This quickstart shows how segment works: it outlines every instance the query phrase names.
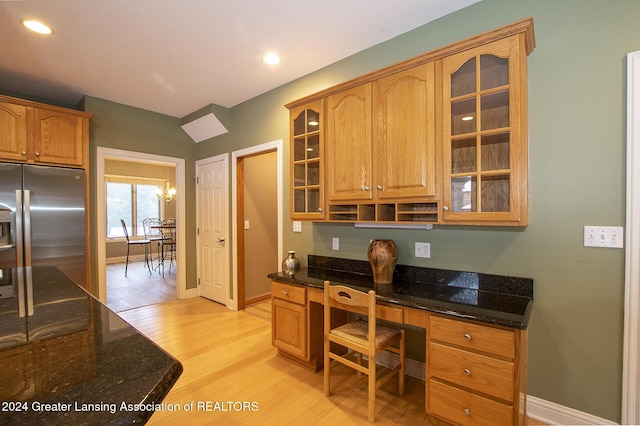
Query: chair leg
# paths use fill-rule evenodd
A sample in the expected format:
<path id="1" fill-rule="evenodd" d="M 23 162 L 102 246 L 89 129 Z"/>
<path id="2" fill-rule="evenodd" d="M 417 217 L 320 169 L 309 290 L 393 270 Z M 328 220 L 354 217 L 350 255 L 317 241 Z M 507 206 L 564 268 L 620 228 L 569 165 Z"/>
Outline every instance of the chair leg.
<path id="1" fill-rule="evenodd" d="M 125 277 L 127 277 L 127 272 L 129 256 L 129 246 L 127 243 L 127 251 L 125 267 Z"/>
<path id="2" fill-rule="evenodd" d="M 368 420 L 371 424 L 375 422 L 375 404 L 376 382 L 376 364 L 375 355 L 369 356 L 368 389 Z"/>
<path id="3" fill-rule="evenodd" d="M 405 330 L 401 328 L 401 339 L 399 345 L 399 349 L 400 353 L 399 354 L 401 365 L 399 372 L 399 394 L 404 396 L 405 392 L 405 368 L 406 364 L 405 359 Z"/>
<path id="4" fill-rule="evenodd" d="M 327 337 L 325 335 L 324 344 L 324 394 L 326 397 L 330 396 L 330 356 L 329 358 L 330 343 Z"/>

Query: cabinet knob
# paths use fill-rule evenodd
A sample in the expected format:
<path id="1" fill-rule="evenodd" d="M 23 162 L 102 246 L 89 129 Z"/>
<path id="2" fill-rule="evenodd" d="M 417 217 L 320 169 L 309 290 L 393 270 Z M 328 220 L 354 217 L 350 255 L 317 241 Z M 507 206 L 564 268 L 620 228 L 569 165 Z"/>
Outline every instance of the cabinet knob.
<path id="1" fill-rule="evenodd" d="M 21 155 L 22 153 L 22 155 L 26 155 L 26 151 L 22 151 Z"/>
<path id="2" fill-rule="evenodd" d="M 36 156 L 40 156 L 40 152 L 36 151 L 35 154 Z"/>
<path id="3" fill-rule="evenodd" d="M 448 211 L 449 209 L 449 207 L 447 206 L 443 206 L 443 211 Z"/>
<path id="4" fill-rule="evenodd" d="M 383 188 L 382 185 L 377 185 L 377 189 L 380 190 L 384 189 Z"/>
<path id="5" fill-rule="evenodd" d="M 370 187 L 368 186 L 364 186 L 364 190 L 367 191 L 371 190 L 370 189 Z"/>
<path id="6" fill-rule="evenodd" d="M 471 375 L 471 371 L 467 368 L 465 368 L 464 371 L 465 375 L 469 376 Z"/>
<path id="7" fill-rule="evenodd" d="M 283 290 L 284 295 L 287 296 L 288 296 L 289 292 L 285 290 L 284 292 Z"/>
<path id="8" fill-rule="evenodd" d="M 467 408 L 466 407 L 463 411 L 463 413 L 467 416 L 471 415 L 470 414 L 470 410 Z"/>
<path id="9" fill-rule="evenodd" d="M 322 208 L 318 208 L 318 211 L 321 212 L 324 210 Z"/>
<path id="10" fill-rule="evenodd" d="M 472 339 L 471 335 L 467 333 L 465 333 L 464 336 L 465 339 L 469 341 Z"/>

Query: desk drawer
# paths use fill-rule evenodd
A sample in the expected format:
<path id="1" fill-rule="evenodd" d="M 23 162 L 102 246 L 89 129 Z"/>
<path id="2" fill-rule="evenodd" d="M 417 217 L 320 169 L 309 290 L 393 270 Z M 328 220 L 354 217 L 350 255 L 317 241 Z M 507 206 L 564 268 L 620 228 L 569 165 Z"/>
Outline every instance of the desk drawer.
<path id="1" fill-rule="evenodd" d="M 490 399 L 444 384 L 437 381 L 431 380 L 430 385 L 429 404 L 430 402 L 430 414 L 437 416 L 453 423 L 465 426 L 508 426 L 513 424 L 513 409 L 511 406 L 494 401 Z"/>
<path id="2" fill-rule="evenodd" d="M 306 304 L 306 288 L 283 283 L 272 281 L 272 297 L 278 298 L 302 305 Z"/>
<path id="3" fill-rule="evenodd" d="M 451 344 L 476 351 L 484 352 L 508 358 L 513 359 L 515 355 L 515 339 L 513 331 L 495 328 L 477 324 L 432 315 L 430 321 L 430 334 L 431 340 L 435 340 Z"/>
<path id="4" fill-rule="evenodd" d="M 402 324 L 403 322 L 403 315 L 404 313 L 402 308 L 392 307 L 387 305 L 381 304 L 376 304 L 376 318 L 384 320 L 394 322 Z"/>
<path id="5" fill-rule="evenodd" d="M 513 401 L 514 363 L 435 343 L 431 343 L 429 347 L 430 363 L 430 372 L 431 376 L 511 402 Z"/>

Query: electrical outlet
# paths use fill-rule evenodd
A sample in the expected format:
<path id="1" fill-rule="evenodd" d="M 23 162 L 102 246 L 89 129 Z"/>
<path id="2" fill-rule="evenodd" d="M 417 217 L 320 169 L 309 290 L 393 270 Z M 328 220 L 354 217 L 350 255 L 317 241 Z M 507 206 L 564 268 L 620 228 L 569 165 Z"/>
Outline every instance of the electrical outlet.
<path id="1" fill-rule="evenodd" d="M 623 248 L 624 229 L 623 227 L 601 226 L 584 226 L 584 246 L 587 247 Z"/>
<path id="2" fill-rule="evenodd" d="M 301 233 L 302 231 L 301 225 L 301 221 L 293 221 L 293 232 L 296 233 Z"/>
<path id="3" fill-rule="evenodd" d="M 415 257 L 424 258 L 430 258 L 430 243 L 415 242 Z"/>
<path id="4" fill-rule="evenodd" d="M 339 238 L 333 238 L 332 241 L 332 249 L 336 251 L 339 250 Z"/>
<path id="5" fill-rule="evenodd" d="M 245 230 L 249 230 L 250 228 L 250 222 L 249 220 L 245 220 L 244 223 L 244 228 Z"/>

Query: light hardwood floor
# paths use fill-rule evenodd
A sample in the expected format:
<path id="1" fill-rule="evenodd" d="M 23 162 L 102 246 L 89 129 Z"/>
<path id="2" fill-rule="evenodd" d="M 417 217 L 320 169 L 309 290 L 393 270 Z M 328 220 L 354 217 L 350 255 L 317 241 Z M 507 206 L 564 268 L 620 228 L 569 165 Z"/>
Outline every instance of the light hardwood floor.
<path id="1" fill-rule="evenodd" d="M 324 397 L 322 372 L 314 373 L 277 356 L 271 342 L 270 302 L 254 305 L 241 312 L 232 311 L 221 305 L 203 298 L 192 298 L 132 309 L 119 313 L 122 317 L 182 363 L 184 368 L 182 375 L 164 400 L 165 404 L 180 404 L 180 412 L 155 412 L 148 425 L 289 425 L 367 425 L 367 387 L 366 376 L 357 376 L 353 370 L 341 365 L 332 366 L 332 397 Z M 387 425 L 430 425 L 424 410 L 424 382 L 407 376 L 406 395 L 401 398 L 397 393 L 397 382 L 390 381 L 377 391 L 376 424 Z M 206 411 L 206 405 L 198 412 L 198 404 L 210 403 L 211 411 Z M 192 403 L 194 411 L 186 411 L 183 407 Z M 244 404 L 252 409 L 236 410 Z"/>
<path id="2" fill-rule="evenodd" d="M 124 275 L 125 263 L 108 264 L 106 268 L 107 296 L 107 306 L 114 311 L 118 312 L 143 306 L 160 303 L 177 299 L 175 268 L 172 268 L 170 274 L 168 266 L 165 270 L 164 277 L 154 268 L 151 274 L 142 261 L 129 262 L 126 278 Z"/>

